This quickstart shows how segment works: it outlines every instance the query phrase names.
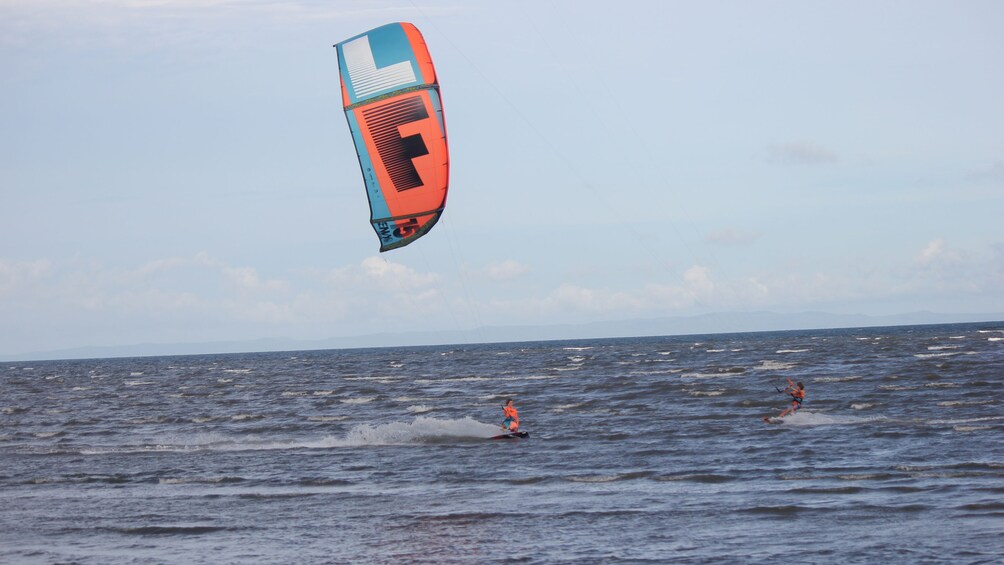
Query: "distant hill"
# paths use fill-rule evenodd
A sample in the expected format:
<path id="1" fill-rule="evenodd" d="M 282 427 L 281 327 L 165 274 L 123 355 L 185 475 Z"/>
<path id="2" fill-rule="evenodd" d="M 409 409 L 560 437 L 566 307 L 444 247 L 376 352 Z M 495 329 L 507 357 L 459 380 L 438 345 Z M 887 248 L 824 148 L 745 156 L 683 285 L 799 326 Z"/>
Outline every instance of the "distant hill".
<path id="1" fill-rule="evenodd" d="M 84 347 L 16 355 L 0 355 L 0 361 L 14 361 L 188 355 L 381 347 L 530 341 L 699 334 L 913 325 L 1003 321 L 1004 314 L 942 314 L 930 312 L 918 312 L 888 316 L 842 315 L 817 312 L 782 314 L 771 312 L 739 312 L 735 313 L 714 313 L 695 316 L 621 320 L 574 324 L 531 326 L 490 326 L 467 330 L 374 334 L 314 340 L 297 340 L 282 338 L 265 338 L 256 340 L 196 343 L 142 344 Z"/>

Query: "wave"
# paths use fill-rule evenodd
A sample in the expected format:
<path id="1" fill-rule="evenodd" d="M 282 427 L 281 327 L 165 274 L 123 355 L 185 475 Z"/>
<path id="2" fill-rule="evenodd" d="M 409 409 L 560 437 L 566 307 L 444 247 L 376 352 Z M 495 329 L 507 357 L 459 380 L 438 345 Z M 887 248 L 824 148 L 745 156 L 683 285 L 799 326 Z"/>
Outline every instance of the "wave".
<path id="1" fill-rule="evenodd" d="M 341 403 L 348 404 L 364 404 L 369 403 L 376 399 L 376 397 L 361 397 L 357 398 L 352 398 L 344 399 L 340 400 Z"/>
<path id="2" fill-rule="evenodd" d="M 256 451 L 304 449 L 319 449 L 372 446 L 413 445 L 485 440 L 499 434 L 499 428 L 495 425 L 478 422 L 470 418 L 456 419 L 440 419 L 420 416 L 409 422 L 392 422 L 378 425 L 360 424 L 353 427 L 343 436 L 339 437 L 330 435 L 315 439 L 280 439 L 251 435 L 238 436 L 212 432 L 186 437 L 169 437 L 156 444 L 111 446 L 93 446 L 78 448 L 73 451 L 86 455 L 100 455 L 112 453 L 180 452 L 184 453 Z"/>
<path id="3" fill-rule="evenodd" d="M 109 528 L 109 530 L 126 535 L 155 536 L 190 535 L 200 535 L 218 532 L 227 531 L 229 528 L 217 526 L 199 526 L 144 526 L 128 528 Z"/>
<path id="4" fill-rule="evenodd" d="M 946 400 L 943 402 L 938 402 L 938 405 L 943 407 L 964 406 L 977 406 L 996 403 L 996 400 Z"/>
<path id="5" fill-rule="evenodd" d="M 637 472 L 632 472 L 609 475 L 581 475 L 562 477 L 565 481 L 584 483 L 604 483 L 638 479 L 650 477 L 652 473 L 647 471 L 641 471 Z"/>
<path id="6" fill-rule="evenodd" d="M 977 422 L 990 422 L 1004 420 L 1004 416 L 987 416 L 985 417 L 979 417 L 956 419 L 938 419 L 929 421 L 930 424 L 941 425 L 950 425 L 967 424 Z"/>
<path id="7" fill-rule="evenodd" d="M 158 484 L 165 485 L 203 484 L 224 484 L 245 482 L 243 481 L 247 480 L 242 477 L 230 476 L 212 476 L 210 477 L 165 477 L 158 480 Z"/>
<path id="8" fill-rule="evenodd" d="M 732 477 L 719 474 L 709 473 L 689 473 L 687 474 L 681 474 L 654 476 L 653 480 L 664 482 L 673 482 L 677 481 L 692 482 L 714 484 L 732 481 Z"/>
<path id="9" fill-rule="evenodd" d="M 989 426 L 953 426 L 953 430 L 960 432 L 968 432 L 983 431 L 993 429 L 993 427 Z"/>
<path id="10" fill-rule="evenodd" d="M 494 425 L 482 423 L 468 417 L 461 419 L 439 419 L 428 417 L 417 417 L 411 422 L 394 422 L 373 426 L 366 424 L 357 425 L 342 438 L 326 438 L 325 442 L 331 447 L 351 447 L 373 445 L 400 445 L 462 440 L 486 439 L 498 434 L 499 428 Z"/>
<path id="11" fill-rule="evenodd" d="M 713 390 L 705 391 L 691 390 L 693 391 L 688 391 L 688 395 L 695 397 L 715 397 L 720 396 L 726 393 L 726 390 Z"/>
<path id="12" fill-rule="evenodd" d="M 859 380 L 863 378 L 862 376 L 858 375 L 851 375 L 853 376 L 837 377 L 822 377 L 814 378 L 811 382 L 818 383 L 846 382 Z"/>
<path id="13" fill-rule="evenodd" d="M 309 421 L 318 422 L 328 422 L 341 421 L 347 419 L 349 416 L 310 416 L 306 419 Z"/>
<path id="14" fill-rule="evenodd" d="M 796 426 L 848 425 L 868 423 L 888 419 L 882 416 L 870 417 L 864 417 L 841 415 L 833 415 L 809 412 L 804 409 L 784 418 L 781 423 L 785 425 Z"/>
<path id="15" fill-rule="evenodd" d="M 754 367 L 755 370 L 768 371 L 779 371 L 791 369 L 798 365 L 795 363 L 790 363 L 765 360 L 759 365 Z"/>

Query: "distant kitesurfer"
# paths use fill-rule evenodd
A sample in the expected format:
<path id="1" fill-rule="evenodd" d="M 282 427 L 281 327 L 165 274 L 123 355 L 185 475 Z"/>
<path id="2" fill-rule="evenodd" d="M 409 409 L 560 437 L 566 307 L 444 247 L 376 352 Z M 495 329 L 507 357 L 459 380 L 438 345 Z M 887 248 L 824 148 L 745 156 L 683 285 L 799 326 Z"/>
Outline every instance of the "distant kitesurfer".
<path id="1" fill-rule="evenodd" d="M 789 386 L 782 391 L 781 392 L 788 394 L 792 397 L 791 405 L 780 413 L 779 418 L 782 418 L 789 414 L 793 414 L 800 409 L 804 400 L 805 400 L 806 392 L 803 382 L 794 383 L 789 377 L 788 380 Z M 765 417 L 764 420 L 767 421 L 769 417 Z"/>
<path id="2" fill-rule="evenodd" d="M 518 412 L 514 405 L 512 399 L 508 399 L 503 407 L 504 413 L 506 417 L 501 426 L 503 429 L 513 433 L 517 432 L 519 425 Z"/>

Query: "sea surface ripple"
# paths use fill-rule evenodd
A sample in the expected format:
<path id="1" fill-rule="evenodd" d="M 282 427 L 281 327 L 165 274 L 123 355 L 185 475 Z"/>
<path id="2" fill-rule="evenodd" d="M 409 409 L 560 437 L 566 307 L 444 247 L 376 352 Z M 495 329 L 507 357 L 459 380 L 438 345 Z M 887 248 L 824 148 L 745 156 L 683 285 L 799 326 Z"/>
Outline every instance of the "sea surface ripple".
<path id="1" fill-rule="evenodd" d="M 1004 323 L 951 325 L 227 355 L 0 363 L 0 563 L 778 563 L 998 563 L 1004 560 Z M 806 408 L 776 426 L 761 421 L 788 405 L 777 389 L 789 378 L 806 383 Z M 501 403 L 515 398 L 527 440 L 489 441 L 502 418 Z"/>

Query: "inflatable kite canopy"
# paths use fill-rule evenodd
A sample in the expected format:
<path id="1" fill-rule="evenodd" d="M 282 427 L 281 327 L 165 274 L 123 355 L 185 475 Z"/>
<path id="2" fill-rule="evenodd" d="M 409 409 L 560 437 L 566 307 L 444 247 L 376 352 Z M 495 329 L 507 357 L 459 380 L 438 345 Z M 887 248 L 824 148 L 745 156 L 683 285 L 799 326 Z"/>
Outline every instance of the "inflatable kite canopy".
<path id="1" fill-rule="evenodd" d="M 435 69 L 422 35 L 414 25 L 407 23 L 393 23 L 376 28 L 337 44 L 343 106 L 355 145 L 370 205 L 371 223 L 381 242 L 380 252 L 405 246 L 426 234 L 438 221 L 444 210 L 448 191 L 449 159 L 444 116 Z"/>

